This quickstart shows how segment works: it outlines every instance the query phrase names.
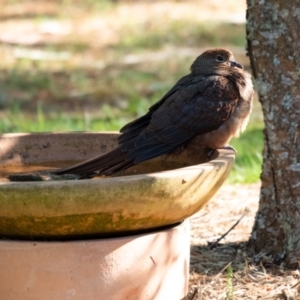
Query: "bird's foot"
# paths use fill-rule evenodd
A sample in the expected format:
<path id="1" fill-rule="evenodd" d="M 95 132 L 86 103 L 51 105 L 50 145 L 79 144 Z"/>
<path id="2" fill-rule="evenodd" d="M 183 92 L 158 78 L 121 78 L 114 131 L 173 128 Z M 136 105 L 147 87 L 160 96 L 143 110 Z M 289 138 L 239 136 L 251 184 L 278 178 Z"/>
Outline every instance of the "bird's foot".
<path id="1" fill-rule="evenodd" d="M 216 152 L 216 149 L 211 149 L 206 153 L 208 154 L 206 154 L 208 159 L 211 160 L 212 160 L 213 157 Z"/>
<path id="2" fill-rule="evenodd" d="M 213 159 L 214 155 L 215 154 L 217 150 L 222 150 L 222 149 L 226 150 L 230 150 L 234 151 L 235 154 L 237 154 L 237 150 L 233 147 L 228 144 L 229 145 L 226 145 L 217 149 L 211 149 L 207 152 L 207 156 L 209 160 Z"/>
<path id="3" fill-rule="evenodd" d="M 230 150 L 234 151 L 235 155 L 236 154 L 238 153 L 236 149 L 230 145 L 228 145 L 230 144 L 226 145 L 223 147 L 222 147 L 218 149 Z"/>

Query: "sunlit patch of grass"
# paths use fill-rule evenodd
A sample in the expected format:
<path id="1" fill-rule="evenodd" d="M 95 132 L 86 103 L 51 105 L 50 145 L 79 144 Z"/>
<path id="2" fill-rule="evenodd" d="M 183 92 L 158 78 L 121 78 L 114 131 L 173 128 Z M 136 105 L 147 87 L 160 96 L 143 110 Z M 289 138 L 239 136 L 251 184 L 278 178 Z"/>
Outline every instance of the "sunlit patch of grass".
<path id="1" fill-rule="evenodd" d="M 60 112 L 46 116 L 41 105 L 38 105 L 35 114 L 27 114 L 16 109 L 12 111 L 6 111 L 4 115 L 1 116 L 0 121 L 0 132 L 4 133 L 7 132 L 33 132 L 78 131 L 118 131 L 128 120 L 127 118 L 123 117 L 118 118 L 114 115 L 109 106 L 103 106 L 99 113 L 99 117 L 93 119 L 88 113 L 84 114 L 77 113 L 72 115 Z"/>

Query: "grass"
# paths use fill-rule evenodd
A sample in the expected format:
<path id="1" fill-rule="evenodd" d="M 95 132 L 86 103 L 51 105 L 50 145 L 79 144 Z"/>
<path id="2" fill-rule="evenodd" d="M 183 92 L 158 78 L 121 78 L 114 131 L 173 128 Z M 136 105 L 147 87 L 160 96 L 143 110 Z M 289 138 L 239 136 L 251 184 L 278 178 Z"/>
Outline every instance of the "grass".
<path id="1" fill-rule="evenodd" d="M 43 111 L 42 104 L 38 104 L 35 115 L 30 117 L 20 111 L 17 104 L 12 110 L 1 117 L 0 126 L 0 130 L 2 133 L 9 132 L 37 132 L 60 131 L 90 131 L 88 130 L 96 131 L 117 130 L 126 123 L 127 119 L 123 117 L 118 118 L 113 112 L 110 106 L 104 104 L 98 118 L 91 118 L 90 113 L 80 113 L 73 115 L 62 112 L 59 112 L 46 116 Z"/>
<path id="2" fill-rule="evenodd" d="M 233 269 L 231 265 L 230 264 L 227 268 L 226 272 L 227 277 L 226 294 L 226 300 L 231 300 L 235 299 L 233 297 L 234 290 L 233 281 L 234 274 L 233 273 Z"/>
<path id="3" fill-rule="evenodd" d="M 18 1 L 7 0 L 2 2 L 0 12 L 0 32 L 9 32 L 13 37 L 11 41 L 0 44 L 0 127 L 0 133 L 11 132 L 19 132 L 109 130 L 118 130 L 129 121 L 145 113 L 150 105 L 157 101 L 182 76 L 187 74 L 189 66 L 195 57 L 205 48 L 222 46 L 236 49 L 238 53 L 238 60 L 247 65 L 247 61 L 242 50 L 245 46 L 245 32 L 244 25 L 222 22 L 218 20 L 206 22 L 199 18 L 199 13 L 205 15 L 205 7 L 194 9 L 199 3 L 195 1 L 182 2 L 176 1 L 169 4 L 157 2 L 150 4 L 145 2 L 82 1 L 65 0 L 39 3 L 28 1 L 21 5 Z M 232 141 L 232 145 L 237 149 L 238 153 L 234 167 L 229 179 L 231 183 L 245 183 L 258 181 L 261 167 L 262 137 L 263 124 L 260 109 L 256 107 L 253 118 L 247 131 L 238 139 Z M 30 44 L 20 42 L 20 37 L 32 35 L 39 36 L 38 42 Z M 232 11 L 236 8 L 235 4 L 227 10 Z M 218 15 L 218 11 L 213 7 L 213 14 Z M 224 15 L 224 7 L 219 15 Z"/>
<path id="4" fill-rule="evenodd" d="M 250 123 L 249 127 L 238 139 L 234 139 L 231 144 L 237 151 L 236 160 L 230 175 L 229 180 L 230 183 L 252 183 L 257 181 L 260 177 L 261 171 L 262 159 L 263 137 L 262 124 L 255 125 Z"/>

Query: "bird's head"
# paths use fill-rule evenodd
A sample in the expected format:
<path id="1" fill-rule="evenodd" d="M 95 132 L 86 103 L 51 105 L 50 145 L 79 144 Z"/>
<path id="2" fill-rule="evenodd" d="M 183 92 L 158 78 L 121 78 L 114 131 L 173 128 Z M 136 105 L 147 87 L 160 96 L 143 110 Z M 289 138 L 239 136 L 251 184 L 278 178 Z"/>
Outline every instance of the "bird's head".
<path id="1" fill-rule="evenodd" d="M 232 52 L 225 49 L 212 49 L 204 52 L 199 56 L 196 59 L 191 66 L 191 71 L 193 75 L 217 74 L 222 74 L 222 71 L 228 72 L 234 68 L 243 69 L 243 66 L 236 62 Z"/>

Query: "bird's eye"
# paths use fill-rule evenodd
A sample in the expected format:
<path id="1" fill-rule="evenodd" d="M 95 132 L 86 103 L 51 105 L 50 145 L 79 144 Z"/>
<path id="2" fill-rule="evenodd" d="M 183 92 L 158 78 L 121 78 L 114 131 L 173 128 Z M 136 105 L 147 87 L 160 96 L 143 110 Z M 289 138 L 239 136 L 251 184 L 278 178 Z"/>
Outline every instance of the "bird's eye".
<path id="1" fill-rule="evenodd" d="M 225 60 L 223 56 L 219 55 L 216 57 L 216 61 L 219 62 L 224 62 Z"/>

